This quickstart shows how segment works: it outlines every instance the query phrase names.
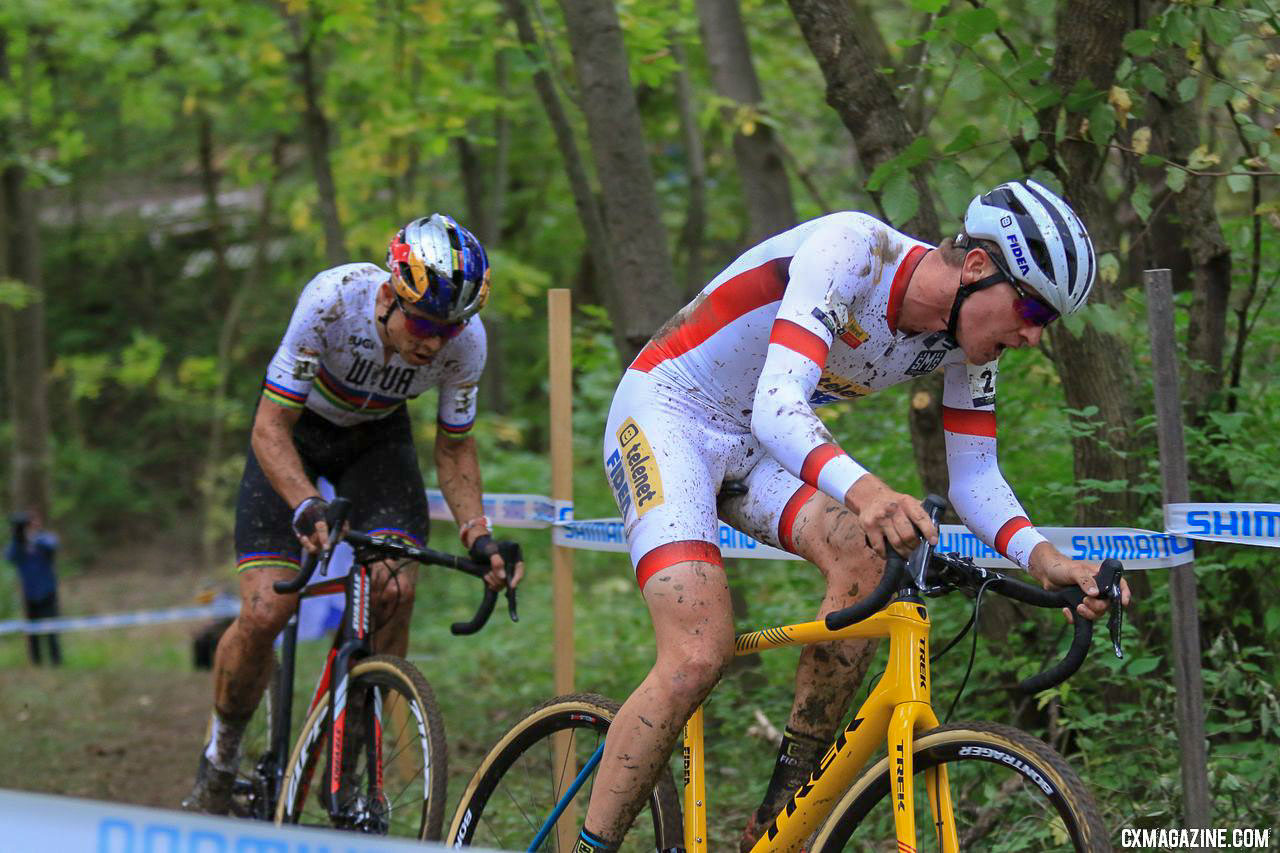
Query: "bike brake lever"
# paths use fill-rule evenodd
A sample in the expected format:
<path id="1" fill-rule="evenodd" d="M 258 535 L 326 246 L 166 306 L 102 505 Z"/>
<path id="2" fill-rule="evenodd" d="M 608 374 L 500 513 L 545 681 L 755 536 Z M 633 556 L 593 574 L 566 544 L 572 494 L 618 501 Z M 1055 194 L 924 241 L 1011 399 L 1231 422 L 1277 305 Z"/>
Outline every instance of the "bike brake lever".
<path id="1" fill-rule="evenodd" d="M 512 622 L 519 622 L 517 610 L 516 595 L 516 588 L 508 585 L 505 592 L 508 608 L 509 617 Z"/>
<path id="2" fill-rule="evenodd" d="M 908 557 L 906 565 L 906 574 L 915 584 L 918 589 L 923 589 L 927 588 L 926 575 L 933 551 L 925 539 L 921 539 L 920 543 Z M 922 504 L 922 508 L 930 517 L 936 528 L 947 506 L 946 500 L 931 494 L 926 497 Z"/>
<path id="3" fill-rule="evenodd" d="M 1111 602 L 1109 609 L 1108 628 L 1115 656 L 1122 660 L 1124 656 L 1121 641 L 1121 634 L 1123 625 L 1124 607 L 1122 603 L 1122 590 L 1121 581 L 1124 569 L 1117 563 L 1108 585 L 1100 590 L 1101 596 Z"/>
<path id="4" fill-rule="evenodd" d="M 1118 581 L 1107 590 L 1108 596 L 1111 600 L 1111 610 L 1108 621 L 1109 632 L 1116 658 L 1123 659 L 1124 655 L 1121 642 L 1121 634 L 1123 623 L 1124 606 L 1121 602 L 1121 591 Z"/>
<path id="5" fill-rule="evenodd" d="M 351 509 L 351 501 L 343 497 L 336 497 L 330 504 L 326 519 L 330 534 L 330 538 L 323 552 L 319 572 L 322 577 L 328 576 L 329 564 L 334 552 L 343 539 L 344 528 Z"/>

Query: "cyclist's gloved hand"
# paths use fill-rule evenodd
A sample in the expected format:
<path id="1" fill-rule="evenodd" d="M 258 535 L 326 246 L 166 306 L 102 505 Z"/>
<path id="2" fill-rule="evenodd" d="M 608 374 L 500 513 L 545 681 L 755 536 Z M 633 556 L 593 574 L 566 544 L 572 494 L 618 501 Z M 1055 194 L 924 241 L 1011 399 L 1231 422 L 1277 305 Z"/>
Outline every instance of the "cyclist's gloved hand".
<path id="1" fill-rule="evenodd" d="M 300 502 L 294 510 L 292 522 L 293 530 L 308 550 L 314 552 L 320 550 L 325 545 L 327 537 L 327 527 L 323 527 L 330 504 L 319 496 L 311 496 Z"/>
<path id="2" fill-rule="evenodd" d="M 493 569 L 484 577 L 486 582 L 492 589 L 500 589 L 508 585 L 507 580 L 510 576 L 510 587 L 518 586 L 523 576 L 524 568 L 522 551 L 518 543 L 505 540 L 495 540 L 487 533 L 476 538 L 469 549 L 470 558 L 476 562 L 489 564 Z"/>

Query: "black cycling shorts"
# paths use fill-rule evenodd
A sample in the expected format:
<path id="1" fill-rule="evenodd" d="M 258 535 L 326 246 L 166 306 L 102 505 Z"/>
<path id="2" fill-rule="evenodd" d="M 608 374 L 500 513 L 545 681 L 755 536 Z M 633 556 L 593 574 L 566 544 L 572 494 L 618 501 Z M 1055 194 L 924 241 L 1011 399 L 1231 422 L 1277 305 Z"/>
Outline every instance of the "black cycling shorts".
<path id="1" fill-rule="evenodd" d="M 351 529 L 396 536 L 418 545 L 426 544 L 428 529 L 428 506 L 406 407 L 401 407 L 383 419 L 352 426 L 338 426 L 305 408 L 294 428 L 292 437 L 306 473 L 313 482 L 322 475 L 333 485 L 337 495 L 352 500 Z M 299 568 L 302 547 L 292 528 L 293 510 L 275 490 L 267 478 L 250 445 L 237 499 L 235 533 L 238 571 L 264 567 Z"/>

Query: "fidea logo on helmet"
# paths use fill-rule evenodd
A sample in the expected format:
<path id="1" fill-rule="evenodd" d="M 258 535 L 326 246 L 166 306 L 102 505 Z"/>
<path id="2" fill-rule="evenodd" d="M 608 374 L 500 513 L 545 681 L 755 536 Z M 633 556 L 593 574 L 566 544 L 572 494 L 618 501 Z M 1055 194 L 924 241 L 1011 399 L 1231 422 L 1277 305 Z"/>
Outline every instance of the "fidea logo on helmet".
<path id="1" fill-rule="evenodd" d="M 1016 235 L 1007 233 L 1006 238 L 1010 243 L 1013 256 L 1019 268 L 1020 272 L 1024 275 L 1028 273 L 1030 268 L 1028 263 L 1025 259 L 1023 250 L 1019 243 Z"/>

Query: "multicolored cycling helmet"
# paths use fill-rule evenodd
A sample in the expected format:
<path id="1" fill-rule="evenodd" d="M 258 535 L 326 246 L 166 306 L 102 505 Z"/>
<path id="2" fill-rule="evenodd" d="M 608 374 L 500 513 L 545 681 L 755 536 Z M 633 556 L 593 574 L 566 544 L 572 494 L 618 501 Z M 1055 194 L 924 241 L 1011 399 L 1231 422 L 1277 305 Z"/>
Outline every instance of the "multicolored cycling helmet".
<path id="1" fill-rule="evenodd" d="M 394 290 L 402 302 L 444 323 L 452 324 L 461 323 L 479 311 L 488 302 L 490 270 L 485 250 L 475 236 L 448 216 L 437 213 L 410 221 L 390 242 L 387 261 Z"/>
<path id="2" fill-rule="evenodd" d="M 972 200 L 965 213 L 964 230 L 969 237 L 988 240 L 1000 245 L 1002 256 L 991 258 L 1005 276 L 1030 286 L 1061 315 L 1071 314 L 1084 306 L 1094 281 L 1097 268 L 1094 248 L 1084 224 L 1065 201 L 1039 183 L 1029 180 L 1004 183 Z"/>

